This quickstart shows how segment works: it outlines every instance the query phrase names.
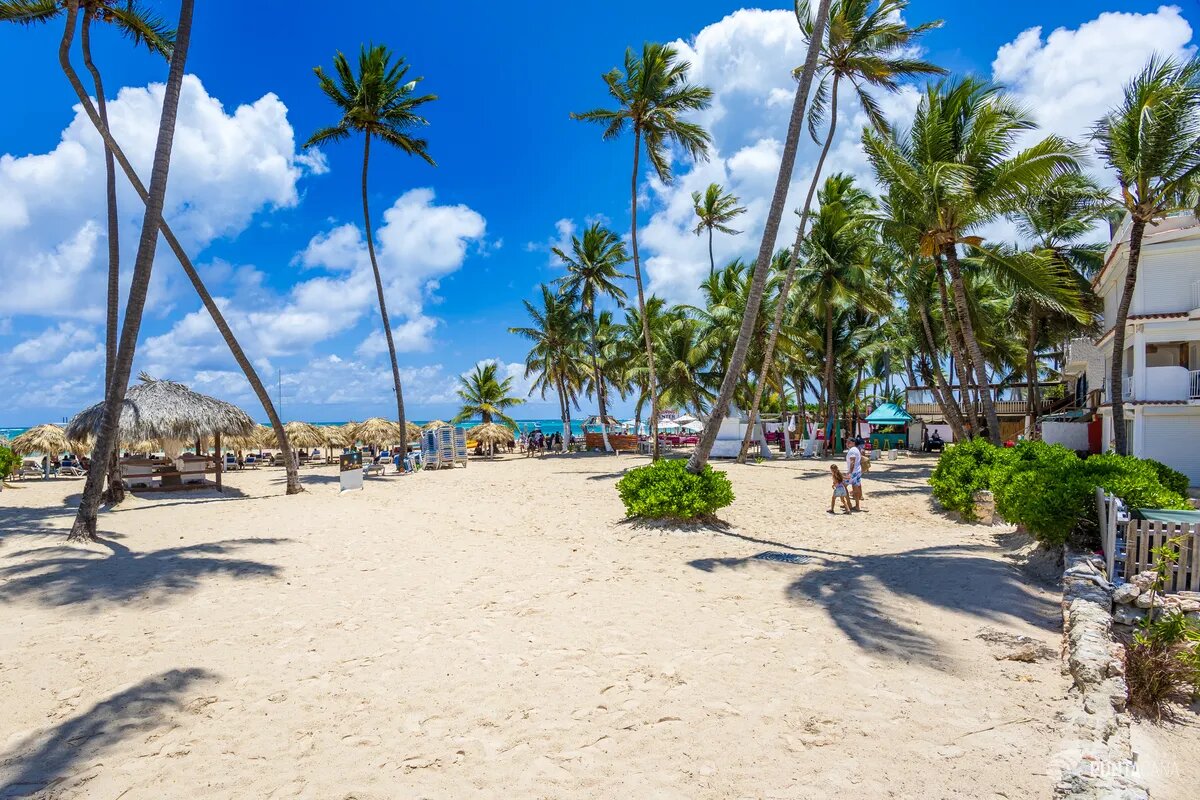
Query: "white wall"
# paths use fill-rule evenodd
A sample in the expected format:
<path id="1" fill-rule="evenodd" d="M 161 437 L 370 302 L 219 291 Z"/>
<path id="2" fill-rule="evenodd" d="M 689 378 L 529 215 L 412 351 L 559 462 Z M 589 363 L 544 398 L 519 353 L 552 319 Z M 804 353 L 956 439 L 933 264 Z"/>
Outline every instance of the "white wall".
<path id="1" fill-rule="evenodd" d="M 1048 444 L 1060 444 L 1072 450 L 1085 451 L 1089 450 L 1088 435 L 1088 425 L 1084 423 L 1047 421 L 1042 423 L 1042 440 Z"/>
<path id="2" fill-rule="evenodd" d="M 1188 399 L 1190 388 L 1190 374 L 1186 368 L 1178 366 L 1158 366 L 1146 368 L 1146 389 L 1145 396 L 1137 399 L 1152 401 L 1172 401 Z"/>
<path id="3" fill-rule="evenodd" d="M 1143 258 L 1140 263 L 1137 281 L 1140 297 L 1135 296 L 1136 310 L 1131 307 L 1131 314 L 1171 313 L 1191 310 L 1191 287 L 1193 282 L 1200 280 L 1200 249 L 1190 242 L 1185 246 L 1166 244 L 1143 249 Z"/>
<path id="4" fill-rule="evenodd" d="M 1187 475 L 1192 486 L 1200 486 L 1200 413 L 1177 414 L 1145 414 L 1142 442 L 1135 442 L 1136 455 L 1157 460 Z"/>

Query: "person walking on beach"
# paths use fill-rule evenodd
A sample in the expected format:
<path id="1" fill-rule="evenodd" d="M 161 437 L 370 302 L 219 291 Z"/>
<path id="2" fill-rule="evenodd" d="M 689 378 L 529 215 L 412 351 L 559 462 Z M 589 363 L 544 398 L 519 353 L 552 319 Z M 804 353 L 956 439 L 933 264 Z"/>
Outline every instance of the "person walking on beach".
<path id="1" fill-rule="evenodd" d="M 842 506 L 846 514 L 852 513 L 847 498 L 848 493 L 847 486 L 847 480 L 836 464 L 831 464 L 830 467 L 833 485 L 833 491 L 830 506 L 828 513 L 834 514 L 836 502 L 840 498 Z"/>
<path id="2" fill-rule="evenodd" d="M 850 492 L 854 502 L 853 511 L 861 511 L 860 505 L 862 497 L 861 483 L 862 479 L 862 454 L 861 447 L 864 440 L 860 437 L 855 437 L 852 445 L 846 453 L 846 470 L 850 487 Z"/>

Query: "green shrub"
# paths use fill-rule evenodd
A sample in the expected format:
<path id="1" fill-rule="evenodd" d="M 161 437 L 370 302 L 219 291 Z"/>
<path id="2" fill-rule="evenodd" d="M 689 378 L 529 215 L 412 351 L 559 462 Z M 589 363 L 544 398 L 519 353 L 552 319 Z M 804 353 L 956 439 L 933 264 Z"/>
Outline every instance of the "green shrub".
<path id="1" fill-rule="evenodd" d="M 997 513 L 1008 522 L 1022 525 L 1036 538 L 1050 544 L 1060 544 L 1069 539 L 1083 545 L 1096 545 L 1095 492 L 1097 485 L 1124 500 L 1129 506 L 1152 508 L 1189 508 L 1185 495 L 1174 489 L 1188 479 L 1167 467 L 1150 460 L 1107 454 L 1082 459 L 1065 447 L 1037 441 L 1020 442 L 1013 448 L 998 448 L 978 438 L 955 446 L 945 453 L 930 479 L 934 497 L 946 508 L 958 511 L 966 518 L 972 518 L 974 492 L 986 488 L 995 494 Z"/>
<path id="2" fill-rule="evenodd" d="M 687 520 L 710 516 L 718 509 L 730 505 L 734 499 L 731 483 L 725 473 L 714 471 L 708 464 L 698 476 L 686 471 L 686 462 L 682 460 L 661 460 L 650 465 L 630 470 L 616 485 L 629 517 Z"/>
<path id="3" fill-rule="evenodd" d="M 7 478 L 17 470 L 21 463 L 21 458 L 18 456 L 8 447 L 0 446 L 0 480 Z"/>
<path id="4" fill-rule="evenodd" d="M 959 512 L 965 519 L 974 520 L 974 508 L 973 495 L 975 491 L 991 488 L 991 475 L 994 470 L 1006 470 L 1008 463 L 1014 456 L 1011 450 L 995 447 L 983 439 L 978 438 L 953 445 L 942 454 L 930 480 L 934 498 L 946 509 Z"/>
<path id="5" fill-rule="evenodd" d="M 1160 462 L 1153 459 L 1142 459 L 1143 462 L 1149 465 L 1157 472 L 1159 481 L 1164 486 L 1171 491 L 1182 496 L 1187 496 L 1190 482 L 1187 476 Z"/>

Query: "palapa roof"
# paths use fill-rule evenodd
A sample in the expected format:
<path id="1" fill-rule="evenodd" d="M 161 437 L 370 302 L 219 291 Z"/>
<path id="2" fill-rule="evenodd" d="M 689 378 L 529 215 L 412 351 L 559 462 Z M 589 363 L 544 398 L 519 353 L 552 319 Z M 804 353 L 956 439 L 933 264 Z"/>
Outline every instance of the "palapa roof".
<path id="1" fill-rule="evenodd" d="M 450 423 L 440 420 L 433 420 L 433 421 L 426 423 L 423 427 L 424 430 L 428 430 L 443 427 L 448 427 Z"/>
<path id="2" fill-rule="evenodd" d="M 60 453 L 72 449 L 67 433 L 61 426 L 52 424 L 42 424 L 29 429 L 12 440 L 11 447 L 15 454 L 23 456 L 36 452 L 56 456 Z"/>
<path id="3" fill-rule="evenodd" d="M 484 444 L 504 443 L 514 441 L 514 434 L 508 427 L 494 423 L 486 423 L 474 427 L 468 430 L 466 434 L 468 438 L 478 441 Z"/>
<path id="4" fill-rule="evenodd" d="M 400 441 L 400 427 L 398 423 L 381 417 L 374 417 L 366 420 L 356 426 L 353 434 L 356 441 L 360 441 L 366 445 L 390 445 Z"/>
<path id="5" fill-rule="evenodd" d="M 293 421 L 285 424 L 284 428 L 291 446 L 306 448 L 325 446 L 328 438 L 321 428 L 310 423 L 301 421 Z"/>
<path id="6" fill-rule="evenodd" d="M 156 379 L 142 372 L 137 384 L 130 386 L 123 402 L 118 425 L 118 440 L 126 441 L 174 439 L 187 441 L 217 435 L 247 435 L 255 431 L 255 423 L 246 413 L 233 404 L 195 392 L 181 383 Z M 83 439 L 97 435 L 103 418 L 104 404 L 99 403 L 78 413 L 67 426 L 66 435 L 73 439 Z"/>

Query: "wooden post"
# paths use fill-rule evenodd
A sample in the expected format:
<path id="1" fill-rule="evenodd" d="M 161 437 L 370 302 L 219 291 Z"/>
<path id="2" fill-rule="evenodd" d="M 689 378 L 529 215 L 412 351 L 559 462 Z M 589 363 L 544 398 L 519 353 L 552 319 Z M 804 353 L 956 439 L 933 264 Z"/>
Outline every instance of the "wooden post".
<path id="1" fill-rule="evenodd" d="M 216 483 L 218 492 L 222 492 L 222 481 L 223 461 L 221 449 L 221 435 L 219 431 L 215 433 L 214 441 L 216 454 Z"/>

